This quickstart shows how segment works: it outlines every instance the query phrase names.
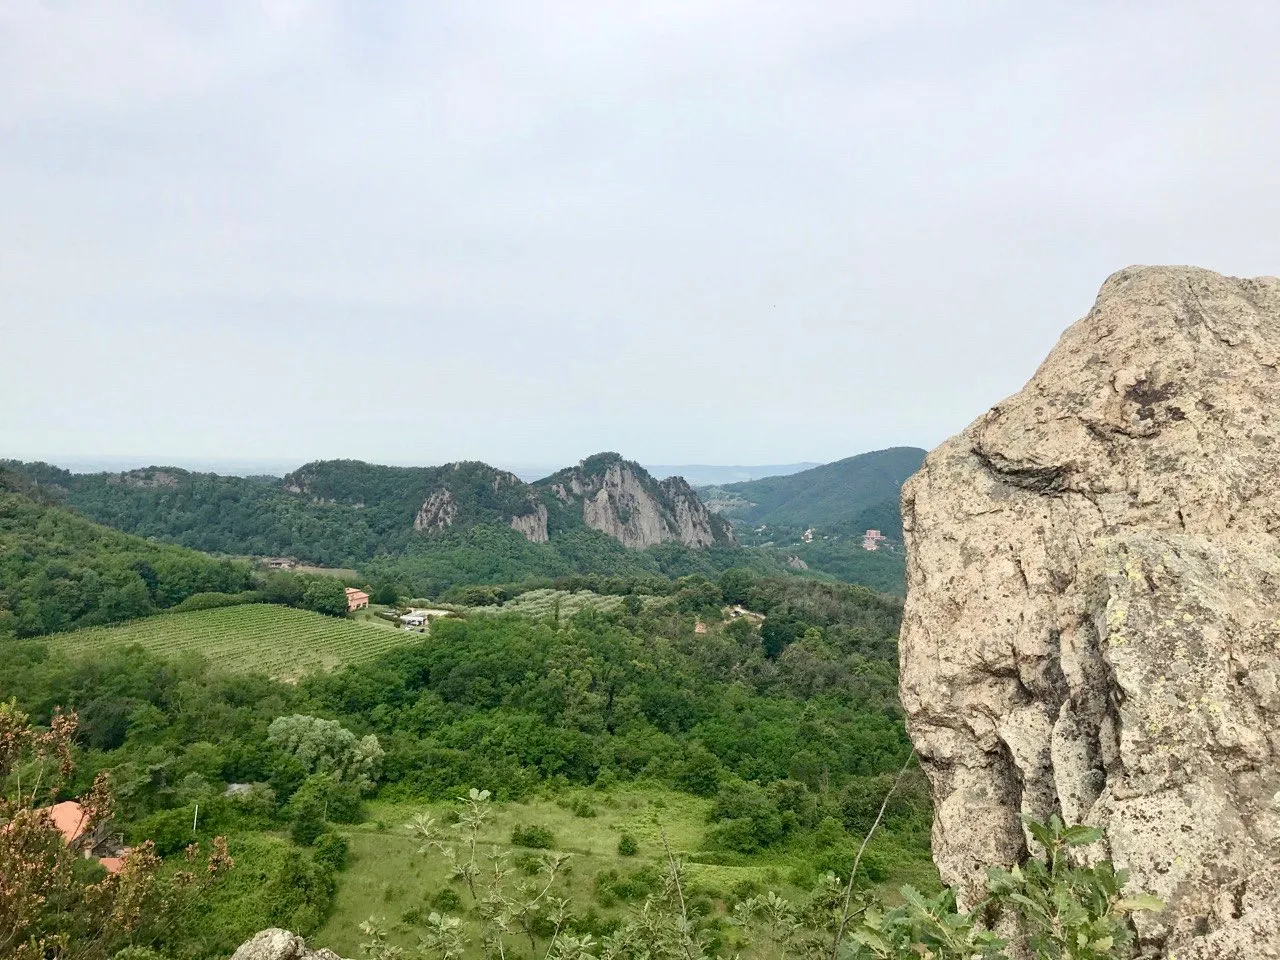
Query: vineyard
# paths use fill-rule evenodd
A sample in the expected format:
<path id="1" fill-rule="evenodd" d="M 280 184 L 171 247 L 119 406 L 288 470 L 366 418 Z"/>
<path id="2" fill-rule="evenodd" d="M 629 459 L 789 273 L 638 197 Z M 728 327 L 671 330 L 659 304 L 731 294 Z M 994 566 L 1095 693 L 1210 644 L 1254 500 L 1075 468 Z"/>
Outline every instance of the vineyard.
<path id="1" fill-rule="evenodd" d="M 280 679 L 295 679 L 313 671 L 369 660 L 395 647 L 423 641 L 419 634 L 273 605 L 253 604 L 154 616 L 115 626 L 84 629 L 49 637 L 51 647 L 78 654 L 89 654 L 113 647 L 135 644 L 161 656 L 176 656 L 195 652 L 225 669 L 261 672 Z"/>
<path id="2" fill-rule="evenodd" d="M 567 620 L 583 609 L 589 608 L 602 612 L 613 612 L 623 605 L 623 596 L 602 595 L 589 591 L 572 592 L 552 589 L 539 589 L 526 592 L 499 606 L 473 608 L 473 613 L 516 613 L 538 620 L 548 620 L 554 617 L 558 603 L 561 620 Z M 665 602 L 665 598 L 643 597 L 642 602 L 647 609 Z"/>

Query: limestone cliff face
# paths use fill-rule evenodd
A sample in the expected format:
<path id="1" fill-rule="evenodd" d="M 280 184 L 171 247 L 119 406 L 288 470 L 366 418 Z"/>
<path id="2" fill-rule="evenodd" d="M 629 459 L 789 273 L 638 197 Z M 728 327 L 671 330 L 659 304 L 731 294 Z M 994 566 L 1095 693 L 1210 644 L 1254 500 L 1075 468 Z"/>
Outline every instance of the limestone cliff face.
<path id="1" fill-rule="evenodd" d="M 414 521 L 414 529 L 421 532 L 428 532 L 444 530 L 453 525 L 457 518 L 458 512 L 457 499 L 447 487 L 441 487 L 430 494 L 419 510 Z"/>
<path id="2" fill-rule="evenodd" d="M 511 527 L 525 536 L 530 542 L 539 543 L 548 542 L 548 510 L 544 503 L 531 504 L 531 513 L 514 516 L 510 523 Z"/>
<path id="3" fill-rule="evenodd" d="M 1071 327 L 1026 387 L 933 452 L 902 493 L 908 555 L 908 594 L 901 640 L 901 694 L 911 733 L 935 793 L 934 852 L 944 881 L 977 887 L 985 864 L 1015 862 L 1029 844 L 1018 815 L 1044 819 L 1051 813 L 1107 829 L 1106 856 L 1132 871 L 1132 884 L 1166 898 L 1168 910 L 1138 920 L 1143 944 L 1181 959 L 1280 956 L 1280 394 L 1280 280 L 1237 280 L 1194 268 L 1142 268 L 1123 270 L 1107 280 L 1090 314 Z"/>
<path id="4" fill-rule="evenodd" d="M 598 455 L 548 480 L 546 485 L 558 503 L 572 509 L 580 503 L 583 522 L 589 527 L 605 533 L 630 548 L 640 549 L 666 542 L 678 542 L 695 549 L 733 541 L 732 531 L 726 521 L 711 513 L 682 478 L 674 477 L 658 482 L 639 466 L 614 455 Z"/>

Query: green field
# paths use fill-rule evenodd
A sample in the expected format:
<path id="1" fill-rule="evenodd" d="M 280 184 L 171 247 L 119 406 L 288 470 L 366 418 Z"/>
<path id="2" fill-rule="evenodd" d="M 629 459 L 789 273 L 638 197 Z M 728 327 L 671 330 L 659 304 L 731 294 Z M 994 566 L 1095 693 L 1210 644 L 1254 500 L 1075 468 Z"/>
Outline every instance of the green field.
<path id="1" fill-rule="evenodd" d="M 664 830 L 675 854 L 685 860 L 691 883 L 725 894 L 739 880 L 755 881 L 785 888 L 776 867 L 765 863 L 734 867 L 704 865 L 694 862 L 705 835 L 708 800 L 665 790 L 632 788 L 604 794 L 593 790 L 571 791 L 555 799 L 493 805 L 493 816 L 481 835 L 485 852 L 506 851 L 511 857 L 539 853 L 512 846 L 511 829 L 518 824 L 544 826 L 555 834 L 557 850 L 571 855 L 570 868 L 557 885 L 561 895 L 571 894 L 579 912 L 592 908 L 605 915 L 627 912 L 627 903 L 603 905 L 595 893 L 595 877 L 610 868 L 624 875 L 646 867 L 665 868 L 661 835 Z M 308 940 L 347 956 L 358 956 L 361 937 L 358 924 L 375 916 L 389 931 L 393 941 L 406 948 L 416 946 L 420 919 L 436 908 L 429 901 L 445 887 L 465 894 L 465 887 L 451 882 L 442 855 L 418 853 L 419 843 L 404 826 L 414 815 L 426 811 L 440 819 L 455 804 L 372 804 L 368 823 L 339 828 L 351 842 L 351 864 L 340 878 L 334 910 L 324 927 Z M 639 854 L 625 858 L 616 852 L 623 831 L 637 838 Z M 577 816 L 570 807 L 580 798 L 595 816 Z M 468 914 L 472 905 L 465 901 L 463 909 L 450 912 Z"/>
<path id="2" fill-rule="evenodd" d="M 274 605 L 250 604 L 239 606 L 153 616 L 110 627 L 96 627 L 50 636 L 50 647 L 80 655 L 135 644 L 164 657 L 196 652 L 221 668 L 265 673 L 279 679 L 295 679 L 313 671 L 369 660 L 393 648 L 423 640 L 420 634 Z"/>
<path id="3" fill-rule="evenodd" d="M 604 917 L 629 915 L 640 902 L 612 901 L 600 895 L 596 878 L 611 869 L 624 878 L 642 871 L 661 873 L 667 869 L 663 833 L 673 855 L 683 862 L 691 894 L 709 900 L 720 915 L 750 889 L 770 889 L 793 898 L 803 898 L 807 889 L 793 885 L 794 869 L 806 860 L 804 851 L 777 850 L 748 857 L 741 855 L 718 856 L 706 852 L 710 800 L 665 789 L 630 786 L 607 790 L 579 789 L 524 803 L 495 803 L 480 837 L 483 856 L 504 852 L 509 865 L 522 855 L 539 855 L 511 844 L 513 826 L 544 826 L 555 835 L 555 851 L 570 854 L 569 868 L 556 883 L 557 893 L 573 900 L 575 916 L 593 911 Z M 461 908 L 444 909 L 474 926 L 474 908 L 463 886 L 451 878 L 440 852 L 421 853 L 418 841 L 404 825 L 418 813 L 428 812 L 442 822 L 454 804 L 397 804 L 372 802 L 366 823 L 336 827 L 350 841 L 350 865 L 340 876 L 333 911 L 322 928 L 307 939 L 314 945 L 331 948 L 342 956 L 359 956 L 359 924 L 374 917 L 393 943 L 409 950 L 417 945 L 423 917 L 442 908 L 435 897 L 448 888 L 463 896 Z M 937 873 L 927 861 L 905 867 L 881 891 L 893 901 L 897 883 L 909 882 L 925 890 L 937 888 Z M 617 846 L 624 831 L 636 839 L 640 848 L 635 856 L 619 856 Z M 737 860 L 734 866 L 704 861 Z M 744 950 L 744 957 L 758 957 L 756 951 Z"/>

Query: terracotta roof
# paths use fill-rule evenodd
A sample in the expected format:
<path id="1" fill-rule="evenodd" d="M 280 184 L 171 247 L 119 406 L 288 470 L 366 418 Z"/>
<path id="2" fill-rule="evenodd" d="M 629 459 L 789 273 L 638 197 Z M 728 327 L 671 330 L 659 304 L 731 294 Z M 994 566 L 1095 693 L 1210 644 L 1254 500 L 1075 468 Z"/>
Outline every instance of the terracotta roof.
<path id="1" fill-rule="evenodd" d="M 85 833 L 88 826 L 87 816 L 82 805 L 75 801 L 63 801 L 49 808 L 47 812 L 50 820 L 64 837 L 65 842 L 69 845 L 73 843 Z"/>
<path id="2" fill-rule="evenodd" d="M 109 874 L 117 874 L 122 870 L 124 862 L 123 857 L 104 857 L 99 859 L 100 864 L 106 869 Z"/>

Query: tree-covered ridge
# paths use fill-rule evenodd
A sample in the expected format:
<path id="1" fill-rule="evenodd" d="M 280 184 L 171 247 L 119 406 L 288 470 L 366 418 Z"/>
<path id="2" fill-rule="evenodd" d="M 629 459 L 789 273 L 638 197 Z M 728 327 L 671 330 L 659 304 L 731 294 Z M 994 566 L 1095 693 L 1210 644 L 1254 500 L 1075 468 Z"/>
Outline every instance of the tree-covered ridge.
<path id="1" fill-rule="evenodd" d="M 900 532 L 901 526 L 897 502 L 902 483 L 920 468 L 926 451 L 911 447 L 897 447 L 862 454 L 790 475 L 703 488 L 700 492 L 728 516 L 749 526 L 768 525 L 773 526 L 877 528 Z"/>
<path id="2" fill-rule="evenodd" d="M 457 524 L 464 527 L 484 523 L 508 523 L 511 518 L 528 512 L 537 502 L 537 496 L 529 485 L 513 474 L 477 461 L 458 462 L 436 467 L 402 467 L 378 465 L 354 460 L 333 460 L 308 463 L 283 478 L 284 490 L 319 503 L 337 504 L 357 508 L 375 517 L 374 528 L 401 531 L 412 526 L 416 514 L 430 496 L 440 490 L 447 490 L 457 505 Z"/>
<path id="3" fill-rule="evenodd" d="M 178 605 L 195 594 L 214 592 L 229 595 L 252 587 L 250 569 L 244 564 L 215 559 L 180 547 L 157 544 L 93 523 L 58 507 L 38 503 L 23 495 L 0 491 L 0 635 L 30 636 L 126 620 Z"/>
<path id="4" fill-rule="evenodd" d="M 415 518 L 432 495 L 445 490 L 451 501 L 450 522 L 426 531 L 464 530 L 483 525 L 507 525 L 543 505 L 548 511 L 550 533 L 583 530 L 581 503 L 570 508 L 551 491 L 553 477 L 532 486 L 510 473 L 479 462 L 460 462 L 437 467 L 394 467 L 348 459 L 307 463 L 283 478 L 222 476 L 167 467 L 152 467 L 120 473 L 77 474 L 43 463 L 2 462 L 14 474 L 93 519 L 125 531 L 214 552 L 255 555 L 286 555 L 324 565 L 352 565 L 376 556 L 400 553 L 421 536 L 414 528 Z M 640 467 L 616 454 L 598 454 L 559 474 L 595 478 L 612 463 L 625 462 L 647 492 L 670 511 L 671 491 L 697 498 L 689 486 L 667 488 Z"/>
<path id="5" fill-rule="evenodd" d="M 452 530 L 411 542 L 402 554 L 377 557 L 358 566 L 362 574 L 373 584 L 393 584 L 402 594 L 422 597 L 437 596 L 455 587 L 471 584 L 499 585 L 548 580 L 591 574 L 628 578 L 646 577 L 675 578 L 697 574 L 713 578 L 729 568 L 746 567 L 760 574 L 789 574 L 784 555 L 766 548 L 714 547 L 697 551 L 672 542 L 641 550 L 629 549 L 602 533 L 583 527 L 563 531 L 548 543 L 533 543 L 508 526 L 483 525 L 464 530 Z M 901 576 L 870 585 L 887 592 L 895 592 Z"/>
<path id="6" fill-rule="evenodd" d="M 711 535 L 711 547 L 694 550 L 670 541 L 641 549 L 629 548 L 583 522 L 584 498 L 599 495 L 607 471 L 624 465 L 638 488 L 653 497 L 665 522 L 676 522 L 680 503 L 699 505 L 692 490 L 677 477 L 659 481 L 617 454 L 604 452 L 531 485 L 483 463 L 469 462 L 429 468 L 380 466 L 351 460 L 321 461 L 305 465 L 284 478 L 223 476 L 159 467 L 114 474 L 76 474 L 42 463 L 9 463 L 12 477 L 31 493 L 55 499 L 97 521 L 139 536 L 210 552 L 238 556 L 286 556 L 322 566 L 356 568 L 365 580 L 391 583 L 416 596 L 434 595 L 455 586 L 473 583 L 496 584 L 591 573 L 626 576 L 649 574 L 676 577 L 697 573 L 713 576 L 730 567 L 749 567 L 763 573 L 797 572 L 830 576 L 900 594 L 903 581 L 901 557 L 865 554 L 853 541 L 802 543 L 803 527 L 777 527 L 756 535 L 746 523 L 738 531 L 752 550 L 735 547 L 726 521 L 713 512 L 700 515 Z M 548 543 L 533 542 L 511 526 L 512 517 L 536 518 L 545 508 Z M 893 535 L 897 501 L 859 516 Z M 433 519 L 449 516 L 453 522 L 414 524 L 425 503 L 441 490 L 448 494 Z M 623 497 L 611 501 L 621 523 L 630 520 Z"/>
<path id="7" fill-rule="evenodd" d="M 259 477 L 247 478 L 156 467 L 122 473 L 75 474 L 43 463 L 30 464 L 10 462 L 7 466 L 39 485 L 39 489 L 93 520 L 132 534 L 214 553 L 267 556 L 285 555 L 324 565 L 342 565 L 373 554 L 381 543 L 391 550 L 402 546 L 412 533 L 412 513 L 407 526 L 377 510 L 363 510 L 344 505 L 318 503 L 285 491 L 279 478 Z"/>

